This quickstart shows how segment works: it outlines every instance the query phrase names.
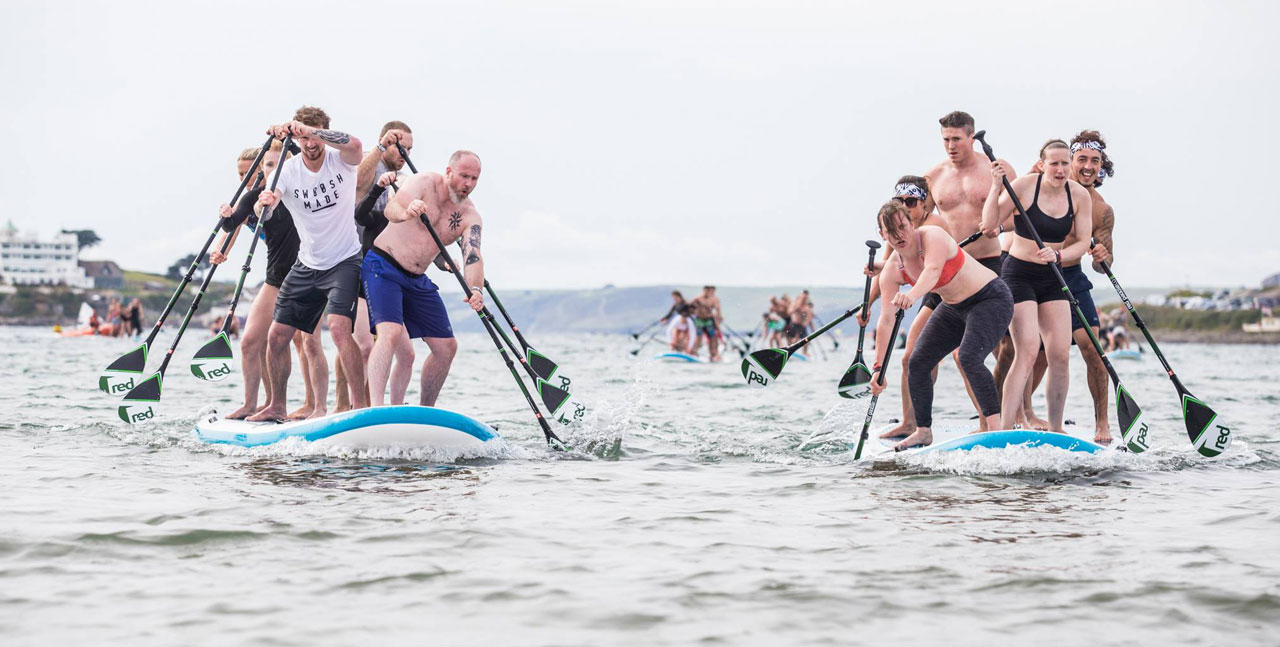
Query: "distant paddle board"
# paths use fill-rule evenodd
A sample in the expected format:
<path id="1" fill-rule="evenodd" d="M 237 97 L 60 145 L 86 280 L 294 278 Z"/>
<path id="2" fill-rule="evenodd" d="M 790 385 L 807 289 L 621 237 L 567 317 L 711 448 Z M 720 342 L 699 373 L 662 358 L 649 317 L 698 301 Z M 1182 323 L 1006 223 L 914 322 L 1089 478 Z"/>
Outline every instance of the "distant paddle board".
<path id="1" fill-rule="evenodd" d="M 214 414 L 196 423 L 194 430 L 198 438 L 206 443 L 253 447 L 273 444 L 291 438 L 297 438 L 323 446 L 338 446 L 356 449 L 379 448 L 410 448 L 462 450 L 476 449 L 500 437 L 491 427 L 466 415 L 432 407 L 400 405 L 360 409 L 313 419 L 281 423 L 229 420 Z"/>
<path id="2" fill-rule="evenodd" d="M 1143 356 L 1140 350 L 1133 348 L 1125 349 L 1112 351 L 1106 354 L 1109 359 L 1139 359 Z"/>
<path id="3" fill-rule="evenodd" d="M 674 362 L 701 363 L 705 363 L 706 360 L 689 354 L 677 352 L 665 352 L 655 355 L 653 359 L 657 361 Z"/>

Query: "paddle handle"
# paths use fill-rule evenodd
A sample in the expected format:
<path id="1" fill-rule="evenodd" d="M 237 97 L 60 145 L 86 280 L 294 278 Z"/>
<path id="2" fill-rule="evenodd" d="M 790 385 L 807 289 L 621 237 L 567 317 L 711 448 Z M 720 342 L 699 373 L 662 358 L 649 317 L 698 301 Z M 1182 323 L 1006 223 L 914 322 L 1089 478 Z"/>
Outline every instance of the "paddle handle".
<path id="1" fill-rule="evenodd" d="M 982 237 L 983 233 L 980 231 L 973 234 L 966 238 L 957 245 L 962 248 L 968 245 Z"/>

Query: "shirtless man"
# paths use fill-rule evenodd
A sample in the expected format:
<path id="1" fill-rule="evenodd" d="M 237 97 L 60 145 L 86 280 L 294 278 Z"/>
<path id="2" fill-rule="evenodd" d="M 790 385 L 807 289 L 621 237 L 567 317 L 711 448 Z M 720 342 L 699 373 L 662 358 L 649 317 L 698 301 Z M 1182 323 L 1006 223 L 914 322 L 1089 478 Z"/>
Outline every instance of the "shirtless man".
<path id="1" fill-rule="evenodd" d="M 812 303 L 810 299 L 808 290 L 802 290 L 801 294 L 794 300 L 789 313 L 789 318 L 793 338 L 789 340 L 789 344 L 794 343 L 805 337 L 808 333 L 813 316 Z"/>
<path id="2" fill-rule="evenodd" d="M 982 209 L 992 184 L 990 163 L 974 151 L 974 119 L 967 112 L 953 111 L 940 119 L 941 133 L 947 158 L 925 174 L 937 210 L 955 240 L 962 241 L 981 229 Z M 1001 246 L 997 239 L 981 237 L 964 247 L 966 253 L 999 276 L 1001 272 Z M 1017 177 L 1011 166 L 1003 160 L 997 160 L 1011 180 Z M 978 403 L 962 369 L 970 396 L 977 408 Z M 986 417 L 980 417 L 980 430 L 985 430 Z M 996 380 L 998 386 L 1002 381 L 1003 375 L 997 373 Z M 960 357 L 953 355 L 958 366 Z"/>
<path id="3" fill-rule="evenodd" d="M 428 222 L 446 246 L 460 239 L 464 278 L 471 292 L 463 297 L 476 312 L 483 310 L 483 260 L 481 254 L 482 219 L 470 197 L 481 173 L 481 161 L 475 153 L 461 149 L 452 155 L 443 175 L 429 172 L 410 177 L 385 207 L 388 224 L 364 258 L 362 274 L 369 303 L 370 320 L 377 332 L 368 370 L 371 397 L 375 406 L 382 405 L 393 356 L 402 331 L 425 342 L 431 351 L 422 368 L 420 403 L 427 407 L 435 404 L 457 350 L 457 343 L 437 286 L 424 273 L 442 252 L 423 223 Z"/>
<path id="4" fill-rule="evenodd" d="M 704 287 L 701 293 L 689 302 L 693 310 L 695 325 L 695 343 L 689 354 L 696 355 L 700 347 L 703 336 L 707 336 L 710 361 L 715 362 L 720 360 L 719 347 L 719 328 L 722 318 L 720 301 L 715 293 L 715 287 L 709 285 Z"/>
<path id="5" fill-rule="evenodd" d="M 360 277 L 359 240 L 354 223 L 356 166 L 364 153 L 359 139 L 346 133 L 329 129 L 329 116 L 319 108 L 305 106 L 296 112 L 293 121 L 269 127 L 268 132 L 282 139 L 291 135 L 303 152 L 282 164 L 277 191 L 262 191 L 257 202 L 266 213 L 282 200 L 292 215 L 300 240 L 297 261 L 289 270 L 280 287 L 267 338 L 267 353 L 272 393 L 267 405 L 248 421 L 282 420 L 286 415 L 287 383 L 290 371 L 289 345 L 297 330 L 318 332 L 321 319 L 325 317 L 341 361 L 348 367 L 362 367 L 348 375 L 354 409 L 368 406 L 362 356 L 352 336 Z M 324 356 L 312 357 L 312 370 L 322 388 L 317 391 L 317 413 L 323 409 L 327 396 L 327 364 Z"/>

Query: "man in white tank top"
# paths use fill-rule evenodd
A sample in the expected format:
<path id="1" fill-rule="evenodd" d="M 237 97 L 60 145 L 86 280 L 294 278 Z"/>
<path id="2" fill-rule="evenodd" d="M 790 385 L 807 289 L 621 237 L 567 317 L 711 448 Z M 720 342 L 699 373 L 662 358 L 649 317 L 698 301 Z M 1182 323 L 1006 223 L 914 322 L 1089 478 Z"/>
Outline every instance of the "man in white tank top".
<path id="1" fill-rule="evenodd" d="M 360 243 L 354 220 L 357 181 L 356 172 L 363 153 L 360 141 L 349 134 L 329 129 L 329 118 L 320 108 L 300 107 L 293 121 L 269 127 L 268 132 L 282 138 L 291 135 L 303 151 L 282 165 L 276 191 L 263 191 L 258 200 L 265 214 L 281 199 L 292 214 L 300 239 L 298 258 L 280 287 L 268 339 L 268 366 L 272 379 L 272 395 L 266 407 L 247 420 L 285 419 L 287 382 L 291 370 L 288 345 L 296 331 L 317 332 L 321 318 L 325 316 L 341 362 L 350 369 L 348 376 L 353 408 L 368 407 L 363 357 L 352 336 L 360 277 Z M 323 357 L 311 363 L 314 384 L 323 385 L 316 395 L 319 403 L 327 399 L 328 367 Z"/>

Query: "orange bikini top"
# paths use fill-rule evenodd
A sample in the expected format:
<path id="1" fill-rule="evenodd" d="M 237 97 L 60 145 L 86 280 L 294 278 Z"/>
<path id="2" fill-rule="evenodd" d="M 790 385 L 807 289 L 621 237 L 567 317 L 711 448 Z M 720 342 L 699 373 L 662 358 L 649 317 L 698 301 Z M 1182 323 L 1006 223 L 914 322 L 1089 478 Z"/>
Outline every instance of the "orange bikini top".
<path id="1" fill-rule="evenodd" d="M 965 261 L 966 254 L 961 250 L 957 250 L 956 254 L 945 262 L 938 280 L 933 289 L 941 288 L 948 284 L 958 273 Z M 903 277 L 909 285 L 915 286 L 916 282 L 906 271 L 900 255 L 898 259 L 898 266 Z M 922 258 L 924 253 L 919 230 L 917 230 L 917 255 Z"/>

